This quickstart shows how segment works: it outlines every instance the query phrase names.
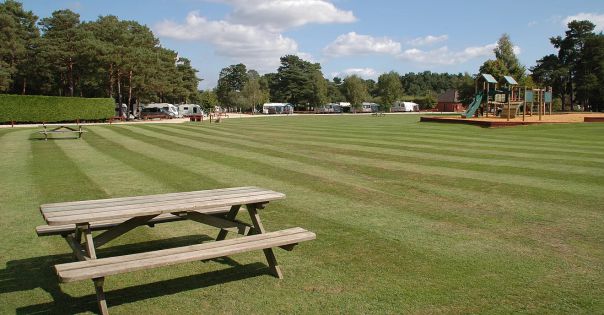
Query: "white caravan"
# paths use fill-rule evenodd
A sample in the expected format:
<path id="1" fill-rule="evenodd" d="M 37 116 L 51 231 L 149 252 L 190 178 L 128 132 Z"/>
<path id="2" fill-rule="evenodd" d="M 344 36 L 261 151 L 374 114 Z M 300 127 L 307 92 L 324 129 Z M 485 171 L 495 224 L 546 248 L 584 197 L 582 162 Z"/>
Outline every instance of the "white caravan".
<path id="1" fill-rule="evenodd" d="M 179 117 L 178 108 L 172 104 L 166 103 L 152 103 L 145 106 L 143 107 L 146 108 L 160 108 L 165 110 L 168 111 L 169 115 L 174 118 Z"/>
<path id="2" fill-rule="evenodd" d="M 411 102 L 397 102 L 391 109 L 392 112 L 418 112 L 419 110 L 419 106 L 417 103 Z"/>
<path id="3" fill-rule="evenodd" d="M 202 109 L 200 105 L 192 104 L 180 104 L 182 105 L 178 105 L 178 112 L 180 117 L 185 117 L 192 116 L 203 115 L 205 116 Z"/>

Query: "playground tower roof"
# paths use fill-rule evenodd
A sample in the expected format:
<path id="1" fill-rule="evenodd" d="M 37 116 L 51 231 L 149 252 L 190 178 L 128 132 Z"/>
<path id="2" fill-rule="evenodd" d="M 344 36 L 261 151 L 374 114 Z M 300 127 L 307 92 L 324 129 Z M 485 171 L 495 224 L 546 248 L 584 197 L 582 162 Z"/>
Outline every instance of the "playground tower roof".
<path id="1" fill-rule="evenodd" d="M 483 79 L 489 83 L 491 83 L 496 84 L 497 82 L 497 81 L 492 75 L 488 74 L 482 74 Z"/>
<path id="2" fill-rule="evenodd" d="M 510 76 L 504 76 L 504 78 L 508 84 L 513 85 L 518 85 L 517 81 L 512 77 Z"/>

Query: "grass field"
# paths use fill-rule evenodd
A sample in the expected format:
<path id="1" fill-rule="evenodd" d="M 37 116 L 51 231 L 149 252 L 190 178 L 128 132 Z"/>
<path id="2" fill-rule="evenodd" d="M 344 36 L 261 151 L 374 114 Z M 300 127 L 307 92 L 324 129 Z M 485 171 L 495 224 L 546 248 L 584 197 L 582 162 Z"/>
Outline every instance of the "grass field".
<path id="1" fill-rule="evenodd" d="M 252 185 L 287 193 L 287 200 L 271 203 L 261 214 L 268 230 L 300 226 L 317 233 L 317 240 L 301 244 L 293 252 L 276 251 L 286 279 L 279 280 L 269 275 L 262 252 L 252 252 L 217 261 L 192 263 L 110 277 L 105 282 L 111 314 L 222 313 L 231 314 L 344 313 L 604 313 L 604 124 L 547 125 L 499 129 L 483 129 L 471 126 L 419 123 L 416 116 L 396 115 L 383 117 L 351 116 L 228 119 L 219 124 L 89 126 L 82 140 L 36 141 L 35 129 L 0 129 L 0 314 L 97 312 L 92 281 L 58 285 L 51 266 L 73 260 L 64 241 L 59 237 L 37 238 L 33 228 L 44 223 L 37 208 L 42 203 Z M 191 244 L 216 237 L 217 231 L 189 221 L 138 229 L 101 250 L 99 256 Z"/>

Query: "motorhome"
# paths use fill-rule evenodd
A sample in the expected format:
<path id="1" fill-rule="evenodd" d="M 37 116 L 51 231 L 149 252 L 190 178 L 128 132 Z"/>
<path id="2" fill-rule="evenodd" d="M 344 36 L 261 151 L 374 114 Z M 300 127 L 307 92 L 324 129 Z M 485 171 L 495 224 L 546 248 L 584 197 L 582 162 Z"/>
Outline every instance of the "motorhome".
<path id="1" fill-rule="evenodd" d="M 144 106 L 144 108 L 158 108 L 163 109 L 169 113 L 169 114 L 172 118 L 179 117 L 178 108 L 178 107 L 172 104 L 166 103 L 152 103 Z"/>
<path id="2" fill-rule="evenodd" d="M 316 110 L 317 113 L 340 113 L 342 112 L 342 108 L 339 104 L 335 103 L 331 103 L 323 105 L 317 107 Z"/>
<path id="3" fill-rule="evenodd" d="M 182 105 L 178 105 L 178 112 L 180 117 L 185 117 L 201 115 L 205 115 L 200 105 L 192 104 L 180 104 Z"/>
<path id="4" fill-rule="evenodd" d="M 288 103 L 267 103 L 263 104 L 263 114 L 289 114 L 293 113 L 293 105 L 292 105 Z"/>
<path id="5" fill-rule="evenodd" d="M 380 106 L 380 105 L 376 103 L 364 102 L 362 103 L 361 112 L 368 113 L 379 112 Z"/>

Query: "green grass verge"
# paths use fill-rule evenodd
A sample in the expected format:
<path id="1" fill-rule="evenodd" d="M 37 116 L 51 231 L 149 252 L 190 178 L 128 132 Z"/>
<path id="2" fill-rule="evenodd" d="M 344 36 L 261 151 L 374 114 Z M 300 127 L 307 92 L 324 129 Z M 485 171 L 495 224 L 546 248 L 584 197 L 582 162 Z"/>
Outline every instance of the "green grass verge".
<path id="1" fill-rule="evenodd" d="M 286 193 L 288 199 L 270 204 L 261 214 L 269 231 L 298 225 L 317 233 L 317 240 L 302 244 L 292 252 L 276 252 L 286 278 L 279 281 L 268 274 L 262 252 L 248 253 L 217 261 L 198 262 L 110 277 L 105 281 L 111 314 L 184 312 L 189 313 L 520 313 L 602 313 L 604 309 L 604 125 L 592 124 L 547 125 L 485 130 L 472 126 L 418 123 L 415 116 L 391 115 L 384 117 L 354 116 L 229 119 L 220 124 L 144 125 L 91 126 L 81 140 L 38 141 L 35 129 L 0 130 L 0 188 L 0 313 L 63 313 L 96 312 L 94 289 L 90 281 L 58 285 L 51 268 L 55 264 L 73 260 L 61 237 L 38 238 L 33 229 L 43 221 L 37 208 L 41 203 L 251 185 L 261 186 Z M 98 255 L 105 256 L 198 243 L 216 236 L 216 230 L 190 222 L 180 222 L 138 229 L 107 245 Z"/>

